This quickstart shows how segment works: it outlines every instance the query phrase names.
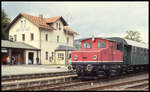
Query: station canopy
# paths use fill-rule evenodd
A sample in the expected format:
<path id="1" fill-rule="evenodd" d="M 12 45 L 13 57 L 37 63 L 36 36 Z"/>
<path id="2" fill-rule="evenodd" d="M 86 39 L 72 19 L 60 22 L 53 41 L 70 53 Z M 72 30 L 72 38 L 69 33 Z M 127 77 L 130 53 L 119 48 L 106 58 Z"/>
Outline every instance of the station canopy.
<path id="1" fill-rule="evenodd" d="M 65 50 L 69 51 L 78 50 L 75 48 L 70 46 L 60 45 L 56 48 L 55 52 L 56 51 L 67 51 Z"/>
<path id="2" fill-rule="evenodd" d="M 1 40 L 1 44 L 2 42 L 1 47 L 2 48 L 13 48 L 24 49 L 37 50 L 41 50 L 28 44 L 22 42 L 18 42 L 6 40 Z"/>

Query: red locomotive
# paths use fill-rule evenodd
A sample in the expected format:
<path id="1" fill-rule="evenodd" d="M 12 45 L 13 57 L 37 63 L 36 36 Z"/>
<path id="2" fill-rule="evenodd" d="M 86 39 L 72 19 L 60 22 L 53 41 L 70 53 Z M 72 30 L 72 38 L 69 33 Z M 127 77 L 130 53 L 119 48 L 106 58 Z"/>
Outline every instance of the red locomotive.
<path id="1" fill-rule="evenodd" d="M 76 51 L 72 51 L 72 53 L 71 58 L 72 56 L 71 64 L 73 69 L 77 71 L 78 76 L 86 78 L 90 78 L 94 76 L 97 77 L 111 76 L 118 75 L 122 72 L 123 73 L 124 71 L 133 70 L 129 68 L 134 68 L 135 64 L 129 64 L 129 59 L 131 58 L 127 58 L 127 55 L 129 55 L 129 49 L 131 53 L 131 47 L 125 47 L 130 45 L 129 44 L 125 44 L 126 41 L 123 39 L 119 38 L 109 39 L 101 38 L 97 37 L 99 38 L 87 38 L 82 40 L 81 43 L 81 49 Z M 148 65 L 147 63 L 144 64 Z M 144 66 L 143 63 L 142 65 Z M 136 66 L 138 66 L 137 64 Z M 121 42 L 118 42 L 119 41 Z M 123 42 L 125 43 L 122 43 Z"/>

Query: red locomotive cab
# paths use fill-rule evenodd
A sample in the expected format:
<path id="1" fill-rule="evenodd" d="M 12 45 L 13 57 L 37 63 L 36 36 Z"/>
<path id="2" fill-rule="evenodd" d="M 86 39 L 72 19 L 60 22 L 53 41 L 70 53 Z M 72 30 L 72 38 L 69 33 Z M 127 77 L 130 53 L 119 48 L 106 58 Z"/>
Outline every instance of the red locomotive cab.
<path id="1" fill-rule="evenodd" d="M 72 62 L 80 62 L 93 63 L 97 62 L 95 63 L 106 62 L 122 62 L 123 60 L 123 56 L 121 51 L 117 50 L 117 43 L 115 41 L 111 41 L 106 39 L 96 38 L 94 40 L 91 38 L 83 40 L 81 42 L 81 49 L 77 51 L 73 51 L 72 54 Z"/>
<path id="2" fill-rule="evenodd" d="M 100 54 L 101 50 L 106 49 L 108 47 L 107 44 L 108 43 L 107 40 L 101 39 L 94 39 L 96 40 L 90 39 L 85 39 L 87 40 L 82 40 L 81 43 L 81 49 L 77 51 L 73 51 L 72 54 L 72 62 L 92 62 L 90 63 L 94 62 L 92 63 L 100 61 L 101 57 L 100 59 Z"/>
<path id="3" fill-rule="evenodd" d="M 72 51 L 72 58 L 71 65 L 72 63 L 72 68 L 76 70 L 77 74 L 80 76 L 96 76 L 101 77 L 101 75 L 107 75 L 106 72 L 107 71 L 109 70 L 110 66 L 110 65 L 115 64 L 117 68 L 120 67 L 119 63 L 123 63 L 123 55 L 121 51 L 117 50 L 117 43 L 114 41 L 107 39 L 99 38 L 91 39 L 93 38 L 89 38 L 81 41 L 81 49 L 77 51 Z M 117 73 L 113 70 L 111 75 L 115 74 Z"/>

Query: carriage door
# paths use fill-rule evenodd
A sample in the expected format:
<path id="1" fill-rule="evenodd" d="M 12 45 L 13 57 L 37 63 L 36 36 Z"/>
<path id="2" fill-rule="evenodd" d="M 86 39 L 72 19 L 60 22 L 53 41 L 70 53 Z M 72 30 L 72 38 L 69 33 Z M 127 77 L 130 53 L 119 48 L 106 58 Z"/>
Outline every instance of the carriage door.
<path id="1" fill-rule="evenodd" d="M 123 62 L 124 60 L 127 65 L 128 62 L 128 50 L 127 45 L 124 45 L 124 53 Z"/>

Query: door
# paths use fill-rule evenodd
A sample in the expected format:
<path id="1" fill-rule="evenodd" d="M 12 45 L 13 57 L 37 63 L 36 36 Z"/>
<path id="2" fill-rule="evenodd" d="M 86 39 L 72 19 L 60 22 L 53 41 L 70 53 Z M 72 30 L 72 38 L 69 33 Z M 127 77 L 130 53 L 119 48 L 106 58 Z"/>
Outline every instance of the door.
<path id="1" fill-rule="evenodd" d="M 127 45 L 124 45 L 124 56 L 123 61 L 126 63 L 124 64 L 128 64 L 129 60 L 129 54 L 128 50 L 129 52 Z"/>
<path id="2" fill-rule="evenodd" d="M 28 57 L 28 64 L 33 64 L 34 62 L 34 58 L 33 60 L 34 53 L 33 52 L 29 52 Z"/>

